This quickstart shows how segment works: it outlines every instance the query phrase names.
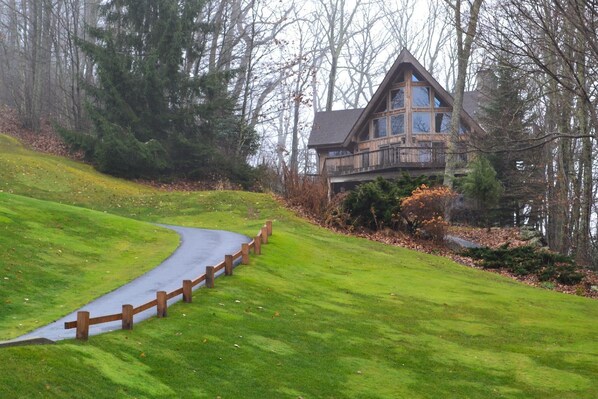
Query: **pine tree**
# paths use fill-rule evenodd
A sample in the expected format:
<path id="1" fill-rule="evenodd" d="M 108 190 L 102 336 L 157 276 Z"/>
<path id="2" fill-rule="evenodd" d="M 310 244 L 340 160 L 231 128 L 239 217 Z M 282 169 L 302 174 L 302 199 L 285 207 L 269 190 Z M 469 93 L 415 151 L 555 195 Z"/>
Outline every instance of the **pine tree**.
<path id="1" fill-rule="evenodd" d="M 481 121 L 487 134 L 478 140 L 478 146 L 487 153 L 487 157 L 496 172 L 497 178 L 505 189 L 501 201 L 499 218 L 502 223 L 520 225 L 526 221 L 533 224 L 535 216 L 539 209 L 538 185 L 543 183 L 538 173 L 541 167 L 537 151 L 533 152 L 532 129 L 533 116 L 530 103 L 525 97 L 528 87 L 525 76 L 512 66 L 507 56 L 499 55 L 491 73 L 491 81 L 483 87 L 483 96 L 485 103 L 482 109 Z"/>
<path id="2" fill-rule="evenodd" d="M 95 139 L 90 153 L 100 169 L 111 174 L 134 177 L 140 176 L 149 177 L 173 175 L 195 178 L 213 177 L 224 174 L 230 177 L 246 166 L 245 159 L 255 148 L 255 134 L 248 136 L 253 139 L 242 145 L 242 150 L 231 154 L 229 148 L 239 146 L 234 140 L 239 130 L 246 128 L 235 112 L 235 102 L 227 93 L 227 85 L 230 74 L 217 73 L 195 76 L 185 72 L 184 62 L 197 56 L 198 46 L 196 42 L 199 32 L 207 28 L 200 21 L 202 1 L 142 0 L 111 0 L 102 5 L 102 12 L 106 22 L 103 27 L 89 30 L 94 40 L 80 43 L 81 49 L 95 61 L 98 85 L 89 89 L 94 100 L 88 107 L 95 129 Z"/>
<path id="3" fill-rule="evenodd" d="M 470 172 L 463 180 L 462 187 L 465 196 L 473 200 L 483 216 L 486 226 L 490 229 L 490 223 L 489 210 L 497 205 L 503 192 L 503 188 L 500 181 L 497 178 L 497 174 L 489 160 L 481 156 L 479 156 L 471 162 L 469 166 Z"/>

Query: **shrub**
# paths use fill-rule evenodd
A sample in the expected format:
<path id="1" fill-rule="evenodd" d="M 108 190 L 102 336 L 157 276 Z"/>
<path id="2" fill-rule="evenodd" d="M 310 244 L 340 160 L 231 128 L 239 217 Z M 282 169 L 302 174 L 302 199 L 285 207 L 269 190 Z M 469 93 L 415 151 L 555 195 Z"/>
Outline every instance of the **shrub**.
<path id="1" fill-rule="evenodd" d="M 361 226 L 372 229 L 381 229 L 385 227 L 396 229 L 398 226 L 400 210 L 400 203 L 402 199 L 410 195 L 412 191 L 421 185 L 426 183 L 427 179 L 424 177 L 413 178 L 407 175 L 403 175 L 400 179 L 396 181 L 386 180 L 380 177 L 374 181 L 362 184 L 348 194 L 343 202 L 343 208 L 350 216 L 350 223 L 354 226 Z"/>
<path id="2" fill-rule="evenodd" d="M 283 184 L 284 196 L 292 205 L 299 206 L 305 211 L 318 218 L 324 218 L 328 203 L 328 188 L 326 179 L 319 177 L 300 175 L 286 169 Z"/>
<path id="3" fill-rule="evenodd" d="M 416 234 L 421 234 L 432 238 L 436 240 L 442 240 L 449 225 L 445 218 L 450 205 L 456 196 L 456 193 L 449 188 L 444 186 L 429 188 L 425 184 L 413 191 L 410 196 L 402 200 L 401 205 L 401 213 L 407 222 L 408 227 L 411 233 Z"/>
<path id="4" fill-rule="evenodd" d="M 347 213 L 343 205 L 346 198 L 349 193 L 345 193 L 338 194 L 331 199 L 327 208 L 325 217 L 324 224 L 329 227 L 343 229 L 347 228 L 350 224 L 351 217 L 349 213 Z"/>
<path id="5" fill-rule="evenodd" d="M 522 276 L 533 274 L 538 276 L 539 280 L 544 282 L 551 281 L 556 281 L 562 284 L 569 285 L 574 285 L 579 283 L 583 279 L 583 275 L 577 271 L 577 267 L 571 258 L 561 254 L 540 250 L 530 246 L 523 246 L 509 249 L 507 244 L 495 249 L 486 248 L 477 248 L 465 250 L 463 255 L 482 260 L 481 267 L 493 269 L 504 268 L 513 273 Z"/>

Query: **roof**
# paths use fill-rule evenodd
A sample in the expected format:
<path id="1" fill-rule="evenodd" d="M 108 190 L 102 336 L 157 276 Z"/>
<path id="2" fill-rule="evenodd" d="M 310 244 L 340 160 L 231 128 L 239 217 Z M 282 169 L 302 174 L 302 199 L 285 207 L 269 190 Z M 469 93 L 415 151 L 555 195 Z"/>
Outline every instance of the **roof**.
<path id="1" fill-rule="evenodd" d="M 356 136 L 365 124 L 376 106 L 394 81 L 398 73 L 408 66 L 415 70 L 432 86 L 439 97 L 452 107 L 454 101 L 452 95 L 445 90 L 436 80 L 413 56 L 408 50 L 403 49 L 365 108 L 323 112 L 316 113 L 308 145 L 309 149 L 319 146 L 337 146 L 348 147 L 352 137 Z M 476 91 L 464 92 L 462 116 L 474 130 L 482 130 L 475 117 L 479 111 L 480 92 Z"/>
<path id="2" fill-rule="evenodd" d="M 331 111 L 318 112 L 315 114 L 314 121 L 308 143 L 308 147 L 320 146 L 327 145 L 331 146 L 336 145 L 341 145 L 346 138 L 349 132 L 363 111 L 363 107 L 358 109 L 354 109 Z"/>
<path id="3" fill-rule="evenodd" d="M 481 94 L 478 90 L 474 90 L 476 91 L 464 92 L 463 101 L 463 109 L 473 118 L 477 120 L 479 119 L 480 105 L 480 100 Z"/>
<path id="4" fill-rule="evenodd" d="M 374 111 L 375 107 L 379 102 L 382 96 L 384 96 L 397 75 L 405 65 L 409 65 L 422 76 L 424 80 L 432 86 L 438 96 L 452 107 L 454 100 L 452 96 L 437 81 L 417 60 L 405 47 L 401 52 L 381 83 L 366 107 L 353 127 L 346 137 L 342 145 L 348 146 L 351 141 L 352 137 L 356 136 L 364 124 L 368 122 L 369 115 Z M 476 120 L 467 112 L 464 106 L 461 116 L 476 130 L 482 130 Z"/>

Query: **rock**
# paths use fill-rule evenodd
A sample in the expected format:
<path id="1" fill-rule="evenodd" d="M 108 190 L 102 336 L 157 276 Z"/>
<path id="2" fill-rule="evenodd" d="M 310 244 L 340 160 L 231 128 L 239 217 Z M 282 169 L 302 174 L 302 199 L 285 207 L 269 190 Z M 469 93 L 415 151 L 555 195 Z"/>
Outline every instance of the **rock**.
<path id="1" fill-rule="evenodd" d="M 450 235 L 445 236 L 445 242 L 450 249 L 457 252 L 464 249 L 473 248 L 478 248 L 481 246 L 471 241 L 465 240 L 461 238 Z"/>
<path id="2" fill-rule="evenodd" d="M 524 226 L 520 228 L 520 236 L 522 240 L 526 241 L 539 237 L 543 237 L 542 233 L 530 226 Z"/>
<path id="3" fill-rule="evenodd" d="M 543 237 L 539 236 L 541 237 L 533 237 L 527 241 L 528 245 L 531 245 L 529 246 L 540 248 L 545 246 Z"/>

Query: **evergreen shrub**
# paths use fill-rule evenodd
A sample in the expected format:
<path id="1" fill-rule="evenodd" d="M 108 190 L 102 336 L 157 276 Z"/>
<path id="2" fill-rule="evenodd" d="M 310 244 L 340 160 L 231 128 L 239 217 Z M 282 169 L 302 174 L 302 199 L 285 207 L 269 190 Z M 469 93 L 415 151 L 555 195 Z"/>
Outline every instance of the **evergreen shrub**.
<path id="1" fill-rule="evenodd" d="M 350 216 L 349 220 L 352 225 L 377 230 L 384 228 L 398 228 L 399 222 L 401 200 L 409 196 L 418 187 L 428 182 L 427 178 L 422 176 L 414 178 L 404 174 L 399 180 L 395 181 L 387 180 L 379 177 L 374 181 L 362 184 L 348 194 L 343 202 L 343 207 Z"/>
<path id="2" fill-rule="evenodd" d="M 463 252 L 464 255 L 475 259 L 482 260 L 481 266 L 488 269 L 499 269 L 503 268 L 519 276 L 536 275 L 542 281 L 556 281 L 562 284 L 569 285 L 574 285 L 579 283 L 583 279 L 583 275 L 577 271 L 577 267 L 570 257 L 560 254 L 537 249 L 530 246 L 525 246 L 510 248 L 506 244 L 498 248 L 492 249 L 487 247 L 468 249 Z"/>

